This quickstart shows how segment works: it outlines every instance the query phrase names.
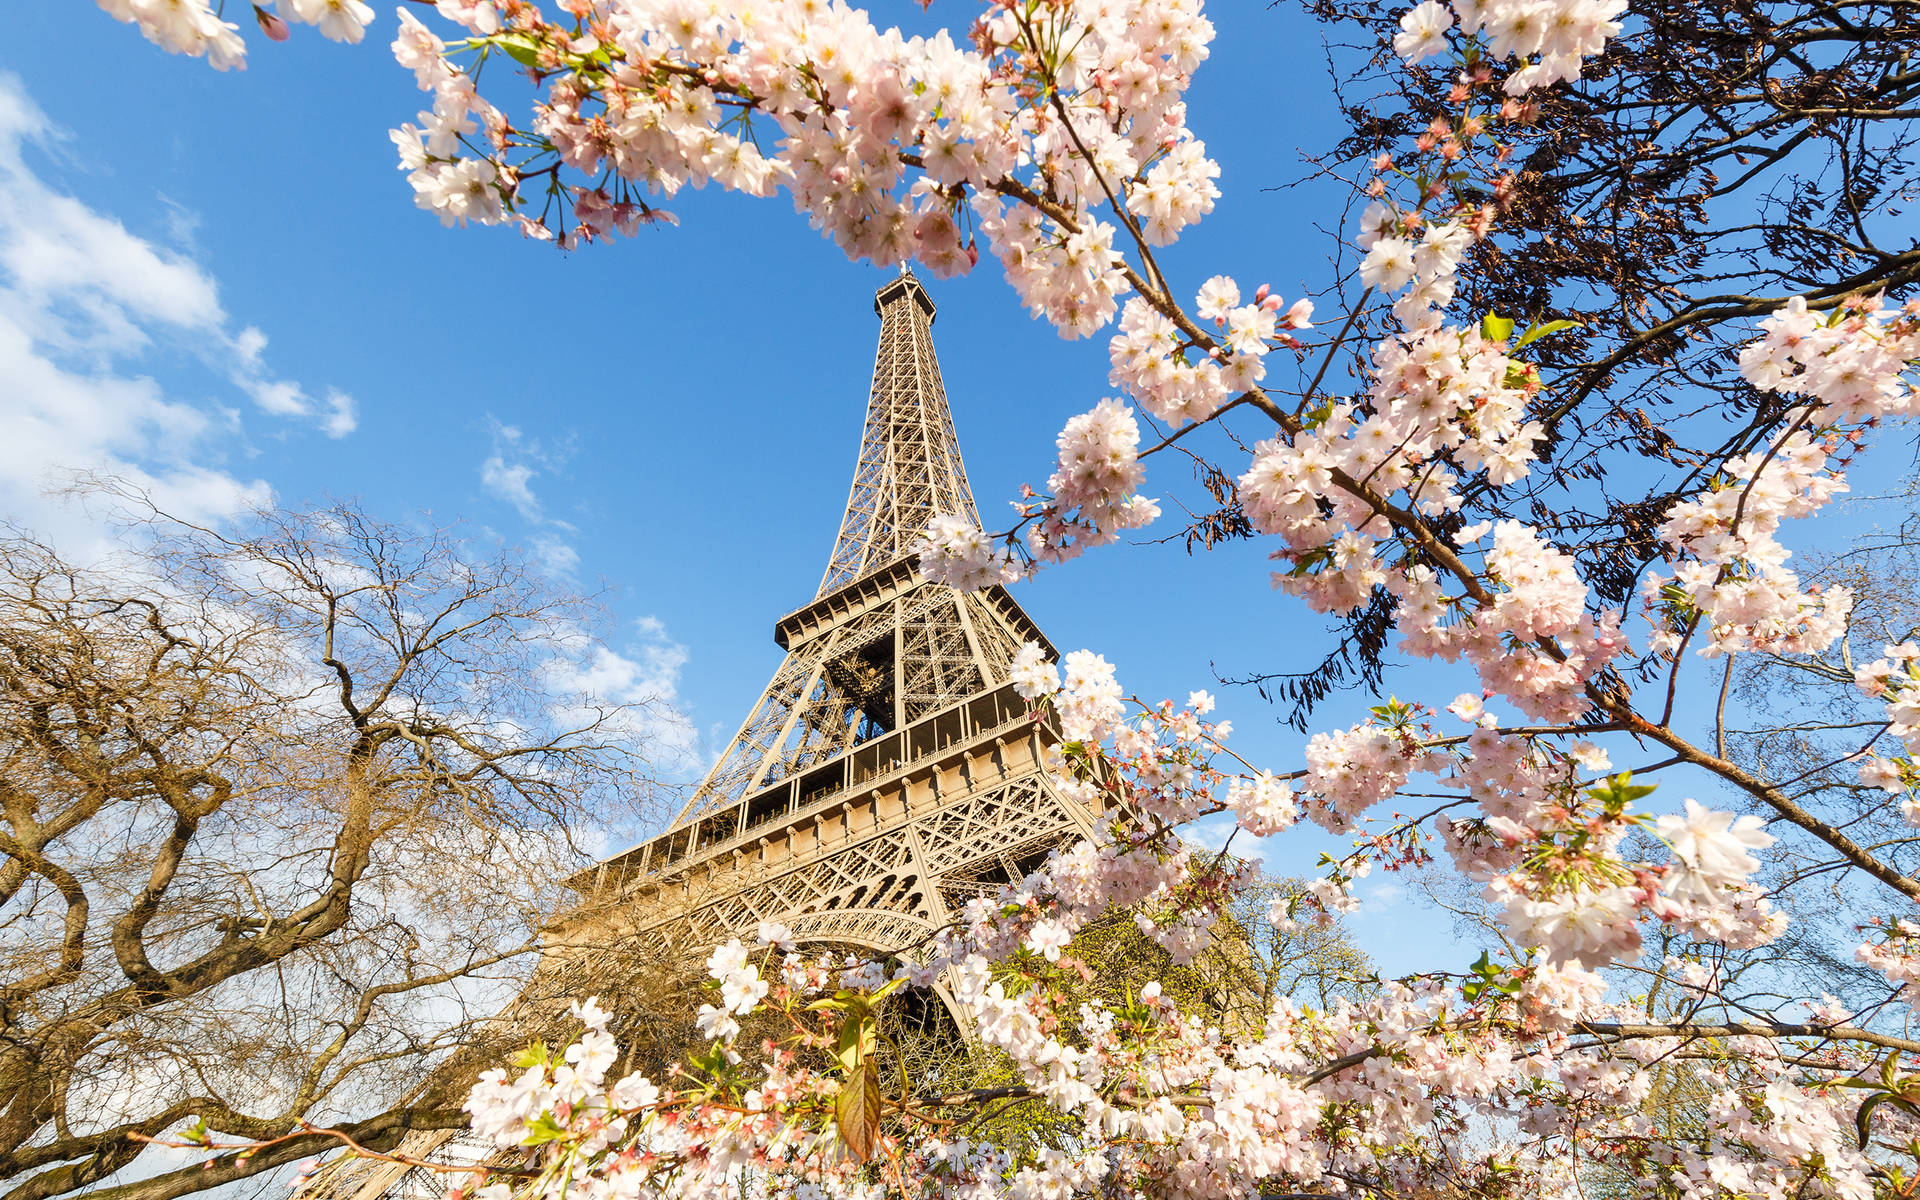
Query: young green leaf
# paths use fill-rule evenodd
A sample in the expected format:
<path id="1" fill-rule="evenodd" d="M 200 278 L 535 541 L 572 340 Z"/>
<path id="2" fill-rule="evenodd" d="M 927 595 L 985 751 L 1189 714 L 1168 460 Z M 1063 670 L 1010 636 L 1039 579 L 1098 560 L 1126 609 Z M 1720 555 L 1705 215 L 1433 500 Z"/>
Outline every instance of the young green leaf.
<path id="1" fill-rule="evenodd" d="M 877 1064 L 868 1056 L 842 1083 L 835 1104 L 835 1119 L 840 1138 L 855 1161 L 863 1163 L 871 1159 L 878 1141 L 881 1101 Z"/>
<path id="2" fill-rule="evenodd" d="M 1581 322 L 1565 319 L 1560 319 L 1542 323 L 1537 322 L 1529 326 L 1512 348 L 1516 351 L 1539 339 L 1563 330 L 1581 326 Z"/>

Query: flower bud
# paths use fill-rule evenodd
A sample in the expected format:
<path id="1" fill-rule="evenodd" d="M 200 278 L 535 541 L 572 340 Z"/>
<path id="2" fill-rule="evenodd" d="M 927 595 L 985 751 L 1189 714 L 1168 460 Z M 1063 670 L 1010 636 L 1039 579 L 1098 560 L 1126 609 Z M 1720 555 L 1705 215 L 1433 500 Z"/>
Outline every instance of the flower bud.
<path id="1" fill-rule="evenodd" d="M 256 4 L 254 10 L 256 20 L 263 33 L 273 41 L 286 42 L 290 36 L 290 28 L 284 20 L 275 14 Z"/>

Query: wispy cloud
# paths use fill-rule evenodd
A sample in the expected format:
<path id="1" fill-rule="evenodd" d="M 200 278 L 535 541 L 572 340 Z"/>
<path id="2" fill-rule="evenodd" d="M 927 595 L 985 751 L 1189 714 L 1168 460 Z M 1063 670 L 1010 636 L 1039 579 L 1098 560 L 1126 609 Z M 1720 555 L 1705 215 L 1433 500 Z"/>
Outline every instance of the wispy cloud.
<path id="1" fill-rule="evenodd" d="M 333 438 L 351 433 L 357 422 L 353 398 L 332 390 L 316 401 L 300 384 L 277 377 L 264 361 L 266 334 L 233 321 L 221 305 L 216 278 L 185 254 L 132 233 L 120 221 L 53 187 L 26 161 L 30 144 L 59 153 L 66 137 L 30 99 L 18 77 L 0 71 L 0 380 L 0 426 L 0 512 L 50 535 L 86 532 L 83 519 L 45 498 L 48 489 L 81 472 L 111 474 L 143 488 L 181 515 L 212 518 L 268 496 L 266 483 L 241 477 L 224 464 L 241 443 L 244 407 L 172 397 L 152 378 L 145 360 L 159 348 L 186 351 L 273 421 L 300 421 Z"/>
<path id="2" fill-rule="evenodd" d="M 561 538 L 543 535 L 532 538 L 532 548 L 543 568 L 549 575 L 570 576 L 577 569 L 581 556 L 570 544 Z"/>
<path id="3" fill-rule="evenodd" d="M 699 732 L 681 711 L 678 683 L 689 653 L 655 616 L 637 618 L 625 636 L 596 641 L 580 637 L 550 663 L 548 681 L 557 696 L 569 697 L 555 714 L 559 719 L 580 724 L 602 720 L 602 730 L 624 738 L 667 774 L 682 774 L 702 766 Z M 576 450 L 572 438 L 538 437 L 489 415 L 486 422 L 491 446 L 479 466 L 479 480 L 486 494 L 512 507 L 527 524 L 527 546 L 544 571 L 550 576 L 572 576 L 582 559 L 569 539 L 577 527 L 551 515 L 537 487 L 561 473 Z M 621 710 L 609 721 L 603 714 L 614 708 Z"/>
<path id="4" fill-rule="evenodd" d="M 504 424 L 489 415 L 490 451 L 479 467 L 481 485 L 488 494 L 512 506 L 536 531 L 531 540 L 533 550 L 550 574 L 571 574 L 578 564 L 579 555 L 563 535 L 573 533 L 576 527 L 563 520 L 549 517 L 533 483 L 538 476 L 555 474 L 571 458 L 575 448 L 570 438 L 557 443 L 529 436 L 520 427 Z"/>
<path id="5" fill-rule="evenodd" d="M 508 463 L 503 455 L 496 452 L 484 460 L 481 467 L 482 486 L 491 494 L 513 505 L 527 520 L 537 522 L 542 519 L 540 503 L 529 485 L 535 470 L 525 462 Z"/>
<path id="6" fill-rule="evenodd" d="M 635 619 L 627 636 L 600 642 L 581 641 L 576 652 L 557 656 L 550 662 L 548 682 L 557 696 L 568 697 L 556 718 L 583 725 L 616 706 L 623 711 L 603 728 L 627 738 L 658 766 L 678 772 L 702 765 L 697 731 L 679 710 L 678 684 L 689 655 L 685 646 L 673 639 L 662 621 L 652 615 Z"/>

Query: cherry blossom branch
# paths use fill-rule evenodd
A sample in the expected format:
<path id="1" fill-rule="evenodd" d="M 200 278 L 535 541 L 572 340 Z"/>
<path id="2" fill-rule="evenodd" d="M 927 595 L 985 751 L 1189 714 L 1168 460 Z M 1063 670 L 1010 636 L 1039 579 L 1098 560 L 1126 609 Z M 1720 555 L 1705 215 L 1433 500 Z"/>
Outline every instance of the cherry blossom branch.
<path id="1" fill-rule="evenodd" d="M 1578 1021 L 1574 1027 L 1580 1032 L 1614 1040 L 1638 1039 L 1751 1037 L 1776 1038 L 1812 1038 L 1825 1040 L 1858 1042 L 1920 1054 L 1920 1041 L 1845 1025 L 1827 1025 L 1770 1021 L 1761 1022 L 1683 1023 L 1664 1024 Z"/>

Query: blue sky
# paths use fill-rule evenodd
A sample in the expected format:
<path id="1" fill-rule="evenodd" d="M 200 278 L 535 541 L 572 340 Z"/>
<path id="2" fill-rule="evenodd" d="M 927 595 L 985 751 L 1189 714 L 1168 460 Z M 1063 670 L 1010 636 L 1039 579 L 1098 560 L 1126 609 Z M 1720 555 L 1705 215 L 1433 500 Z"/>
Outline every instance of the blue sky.
<path id="1" fill-rule="evenodd" d="M 267 490 L 287 503 L 343 495 L 393 519 L 424 512 L 539 551 L 585 588 L 607 587 L 614 644 L 635 664 L 633 686 L 667 695 L 697 729 L 696 757 L 717 751 L 779 661 L 772 620 L 809 599 L 830 548 L 852 468 L 878 324 L 869 305 L 883 274 L 848 262 L 782 200 L 752 201 L 708 191 L 676 198 L 680 226 L 569 256 L 498 229 L 447 230 L 414 207 L 385 133 L 421 107 L 410 75 L 390 61 L 391 6 L 361 47 L 336 46 L 301 26 L 286 46 L 251 38 L 250 69 L 227 75 L 159 52 L 88 3 L 23 5 L 0 71 L 0 346 L 0 376 L 32 381 L 0 393 L 6 424 L 38 433 L 0 449 L 0 502 L 14 520 L 84 541 L 84 518 L 36 495 L 51 469 L 104 468 L 143 476 L 206 511 Z M 1291 11 L 1234 2 L 1209 9 L 1222 34 L 1191 92 L 1192 123 L 1223 165 L 1221 205 L 1166 261 L 1188 290 L 1219 270 L 1293 296 L 1323 287 L 1341 193 L 1330 185 L 1278 192 L 1336 132 L 1317 31 Z M 1021 586 L 1018 597 L 1060 646 L 1099 649 L 1144 696 L 1181 695 L 1225 672 L 1302 669 L 1319 654 L 1318 619 L 1268 590 L 1264 546 L 1243 544 L 1191 559 L 1177 546 L 1116 547 Z M 988 263 L 968 279 L 930 284 L 941 312 L 934 333 L 972 480 L 990 527 L 1023 481 L 1044 482 L 1061 422 L 1107 394 L 1104 338 L 1068 344 L 1028 317 Z M 1443 923 L 1388 902 L 1360 921 L 1363 940 L 1390 968 L 1455 964 Z M 1242 754 L 1286 768 L 1300 742 L 1251 691 L 1218 689 Z M 1331 841 L 1309 833 L 1268 848 L 1273 867 L 1303 874 Z M 925 15 L 912 3 L 881 4 L 878 19 L 968 22 L 973 10 L 941 0 Z M 1193 491 L 1176 462 L 1149 491 Z M 21 53 L 25 47 L 84 47 L 85 54 Z"/>

